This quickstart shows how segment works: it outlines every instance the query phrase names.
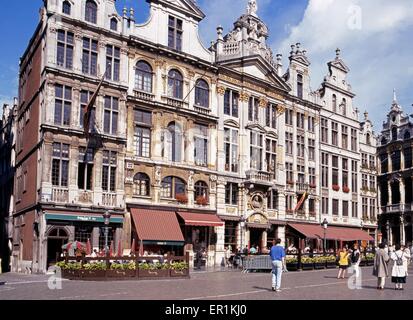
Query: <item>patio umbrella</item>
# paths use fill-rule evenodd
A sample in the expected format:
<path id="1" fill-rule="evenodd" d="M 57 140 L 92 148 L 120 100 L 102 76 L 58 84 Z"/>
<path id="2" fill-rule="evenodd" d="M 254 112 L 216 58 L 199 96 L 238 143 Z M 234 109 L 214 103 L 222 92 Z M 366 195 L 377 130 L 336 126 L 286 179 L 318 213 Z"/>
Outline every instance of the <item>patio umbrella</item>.
<path id="1" fill-rule="evenodd" d="M 86 255 L 91 255 L 92 252 L 90 239 L 88 239 L 86 245 Z"/>
<path id="2" fill-rule="evenodd" d="M 68 252 L 71 249 L 77 250 L 78 248 L 79 250 L 86 249 L 86 245 L 84 243 L 77 241 L 72 241 L 74 242 L 69 242 L 66 244 L 62 246 L 63 251 L 64 250 L 68 250 Z"/>
<path id="3" fill-rule="evenodd" d="M 118 241 L 117 255 L 118 257 L 122 257 L 123 253 L 121 240 Z"/>
<path id="4" fill-rule="evenodd" d="M 131 248 L 131 254 L 134 254 L 136 250 L 136 247 L 135 238 L 133 238 Z"/>
<path id="5" fill-rule="evenodd" d="M 144 241 L 140 240 L 139 255 L 139 256 L 143 256 L 144 255 L 144 251 L 143 242 Z"/>
<path id="6" fill-rule="evenodd" d="M 112 257 L 114 252 L 113 243 L 113 241 L 111 241 L 109 252 L 109 256 Z"/>

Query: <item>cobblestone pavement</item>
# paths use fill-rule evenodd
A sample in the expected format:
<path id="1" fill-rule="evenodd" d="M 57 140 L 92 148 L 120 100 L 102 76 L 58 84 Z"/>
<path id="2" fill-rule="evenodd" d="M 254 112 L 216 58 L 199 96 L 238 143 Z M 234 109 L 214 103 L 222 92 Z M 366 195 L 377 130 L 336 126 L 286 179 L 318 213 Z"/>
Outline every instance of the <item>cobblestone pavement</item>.
<path id="1" fill-rule="evenodd" d="M 238 271 L 206 272 L 192 273 L 191 279 L 187 280 L 127 281 L 103 282 L 89 282 L 62 280 L 62 289 L 50 290 L 48 286 L 49 275 L 27 275 L 11 273 L 0 275 L 0 282 L 5 281 L 5 285 L 0 285 L 0 300 L 18 299 L 23 300 L 96 300 L 114 300 L 134 299 L 143 300 L 299 300 L 315 300 L 319 299 L 336 300 L 352 299 L 357 300 L 413 300 L 413 279 L 410 277 L 404 291 L 395 291 L 390 279 L 386 281 L 386 290 L 380 292 L 376 288 L 376 278 L 371 275 L 373 270 L 369 267 L 362 268 L 362 289 L 353 289 L 348 285 L 349 279 L 340 280 L 336 278 L 338 270 L 326 270 L 284 273 L 281 293 L 271 292 L 271 273 L 242 273 Z"/>

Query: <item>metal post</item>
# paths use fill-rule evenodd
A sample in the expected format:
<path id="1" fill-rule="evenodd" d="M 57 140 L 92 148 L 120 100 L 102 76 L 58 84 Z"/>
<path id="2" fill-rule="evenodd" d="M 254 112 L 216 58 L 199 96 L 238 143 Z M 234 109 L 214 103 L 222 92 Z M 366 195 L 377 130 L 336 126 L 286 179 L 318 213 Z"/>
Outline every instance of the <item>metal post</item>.
<path id="1" fill-rule="evenodd" d="M 326 253 L 326 228 L 324 228 L 324 240 L 323 251 L 325 255 Z"/>
<path id="2" fill-rule="evenodd" d="M 105 230 L 105 256 L 107 257 L 109 256 L 108 243 L 108 228 L 106 225 Z"/>

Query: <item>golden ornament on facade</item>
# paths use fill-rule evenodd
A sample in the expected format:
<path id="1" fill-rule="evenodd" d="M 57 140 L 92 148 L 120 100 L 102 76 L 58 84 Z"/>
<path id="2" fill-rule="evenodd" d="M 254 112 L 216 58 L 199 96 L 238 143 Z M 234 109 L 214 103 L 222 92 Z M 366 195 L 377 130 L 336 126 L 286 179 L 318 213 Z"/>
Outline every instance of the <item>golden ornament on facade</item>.
<path id="1" fill-rule="evenodd" d="M 268 100 L 266 98 L 262 97 L 263 98 L 260 98 L 259 102 L 259 106 L 263 108 L 266 108 L 268 104 Z"/>
<path id="2" fill-rule="evenodd" d="M 239 100 L 243 102 L 248 102 L 250 97 L 250 95 L 248 93 L 244 92 L 243 91 L 240 95 Z"/>
<path id="3" fill-rule="evenodd" d="M 217 93 L 222 96 L 225 94 L 226 88 L 223 86 L 218 86 L 217 89 Z"/>
<path id="4" fill-rule="evenodd" d="M 285 107 L 282 105 L 278 105 L 277 108 L 277 113 L 279 114 L 283 114 L 285 111 Z"/>

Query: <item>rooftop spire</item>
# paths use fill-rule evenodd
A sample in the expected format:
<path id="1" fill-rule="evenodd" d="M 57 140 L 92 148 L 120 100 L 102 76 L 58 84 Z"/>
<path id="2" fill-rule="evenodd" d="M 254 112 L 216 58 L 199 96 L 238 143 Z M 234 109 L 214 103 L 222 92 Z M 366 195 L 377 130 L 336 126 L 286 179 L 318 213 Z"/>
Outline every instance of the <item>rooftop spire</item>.
<path id="1" fill-rule="evenodd" d="M 257 17 L 257 13 L 258 9 L 257 1 L 255 0 L 249 0 L 248 3 L 247 8 L 247 12 L 249 15 L 253 15 L 253 16 Z"/>
<path id="2" fill-rule="evenodd" d="M 393 92 L 393 103 L 397 104 L 397 97 L 396 90 L 394 87 Z"/>

